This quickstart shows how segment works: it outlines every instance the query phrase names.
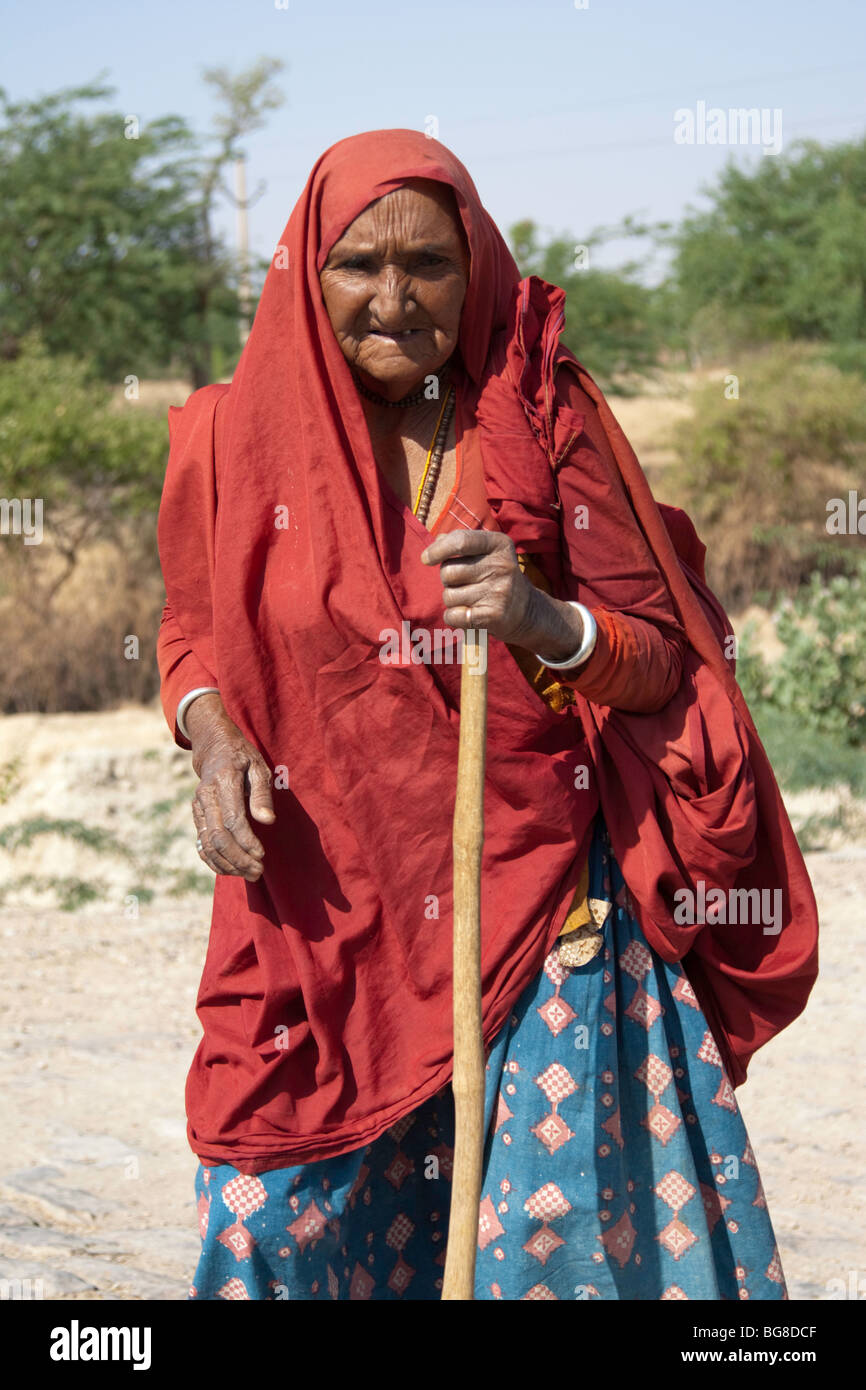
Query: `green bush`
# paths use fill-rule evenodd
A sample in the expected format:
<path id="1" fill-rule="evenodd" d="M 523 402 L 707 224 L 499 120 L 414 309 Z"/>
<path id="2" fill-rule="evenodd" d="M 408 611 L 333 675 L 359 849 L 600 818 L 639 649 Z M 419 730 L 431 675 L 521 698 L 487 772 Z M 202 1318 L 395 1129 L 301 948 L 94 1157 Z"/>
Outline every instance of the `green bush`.
<path id="1" fill-rule="evenodd" d="M 748 629 L 744 632 L 737 677 L 780 781 L 791 790 L 846 782 L 855 793 L 866 794 L 866 649 L 860 636 L 866 619 L 866 555 L 860 555 L 847 572 L 826 582 L 816 573 L 793 600 L 784 601 L 774 617 L 783 649 L 780 658 L 770 666 L 752 647 L 753 635 Z"/>
<path id="2" fill-rule="evenodd" d="M 107 537 L 116 518 L 136 516 L 158 507 L 168 441 L 165 413 L 155 417 L 133 401 L 117 406 L 111 388 L 94 379 L 89 359 L 50 355 L 37 334 L 28 337 L 14 360 L 0 362 L 0 488 L 4 497 L 43 498 L 47 526 L 51 517 L 57 522 L 52 541 L 65 555 L 83 539 Z"/>
<path id="3" fill-rule="evenodd" d="M 696 393 L 693 417 L 678 424 L 674 439 L 677 458 L 665 475 L 666 497 L 689 510 L 707 547 L 708 581 L 729 608 L 742 607 L 763 593 L 771 600 L 796 591 L 817 570 L 826 578 L 845 570 L 847 556 L 863 544 L 862 536 L 832 535 L 827 532 L 827 502 L 861 486 L 866 458 L 866 382 L 818 358 L 818 350 L 805 344 L 789 344 L 743 356 L 729 365 L 736 382 L 712 382 Z"/>
<path id="4" fill-rule="evenodd" d="M 816 788 L 847 786 L 855 796 L 866 797 L 866 748 L 858 749 L 825 732 L 817 732 L 805 726 L 799 717 L 768 702 L 750 702 L 750 710 L 778 782 L 786 791 L 795 792 Z"/>
<path id="5" fill-rule="evenodd" d="M 806 729 L 825 732 L 856 748 L 866 743 L 866 649 L 862 637 L 866 608 L 866 556 L 862 556 L 850 574 L 836 576 L 826 585 L 817 574 L 797 597 L 783 606 L 778 615 L 777 630 L 785 649 L 780 661 L 772 668 L 768 697 L 777 708 L 794 713 Z"/>

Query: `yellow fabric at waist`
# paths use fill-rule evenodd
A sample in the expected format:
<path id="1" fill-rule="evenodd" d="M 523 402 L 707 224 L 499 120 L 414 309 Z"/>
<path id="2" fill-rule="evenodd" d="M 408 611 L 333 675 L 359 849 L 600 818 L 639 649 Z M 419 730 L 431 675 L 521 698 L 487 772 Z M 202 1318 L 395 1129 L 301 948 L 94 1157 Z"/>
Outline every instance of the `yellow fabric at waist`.
<path id="1" fill-rule="evenodd" d="M 520 647 L 509 645 L 509 650 L 529 683 L 554 712 L 560 712 L 569 705 L 574 703 L 575 695 L 573 689 L 560 683 L 551 677 L 550 671 L 537 658 L 534 654 Z M 544 574 L 525 553 L 518 552 L 518 562 L 521 569 L 534 586 L 550 594 L 550 586 Z"/>
<path id="2" fill-rule="evenodd" d="M 588 896 L 589 878 L 588 856 L 582 867 L 580 879 L 574 894 L 569 912 L 558 936 L 563 936 L 593 921 L 593 915 L 590 909 Z"/>

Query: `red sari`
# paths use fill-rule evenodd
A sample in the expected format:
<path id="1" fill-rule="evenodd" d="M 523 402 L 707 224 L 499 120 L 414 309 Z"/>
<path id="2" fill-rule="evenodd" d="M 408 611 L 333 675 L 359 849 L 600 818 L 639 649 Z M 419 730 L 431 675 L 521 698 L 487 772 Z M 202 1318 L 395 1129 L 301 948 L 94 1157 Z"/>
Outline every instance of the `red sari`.
<path id="1" fill-rule="evenodd" d="M 369 1142 L 447 1083 L 451 1073 L 451 822 L 459 714 L 458 665 L 390 665 L 378 659 L 384 631 L 442 627 L 441 580 L 418 559 L 431 535 L 393 494 L 377 470 L 360 400 L 327 318 L 317 277 L 332 244 L 365 206 L 410 177 L 436 178 L 453 187 L 472 255 L 458 347 L 464 376 L 463 419 L 474 423 L 492 523 L 542 562 L 556 594 L 629 619 L 630 631 L 683 652 L 677 693 L 656 713 L 610 708 L 581 695 L 557 713 L 524 680 L 508 647 L 491 640 L 482 910 L 482 997 L 485 1040 L 492 1040 L 559 933 L 582 869 L 596 812 L 601 808 L 647 939 L 666 961 L 683 959 L 735 1084 L 743 1080 L 750 1054 L 802 1010 L 817 969 L 815 900 L 776 783 L 721 645 L 729 625 L 702 581 L 702 547 L 684 514 L 656 508 L 639 466 L 595 384 L 560 344 L 564 293 L 520 274 L 462 165 L 441 145 L 411 131 L 389 131 L 342 140 L 318 161 L 288 223 L 232 385 L 203 388 L 171 420 L 171 450 L 158 526 L 168 604 L 159 649 L 166 713 L 172 728 L 178 697 L 196 685 L 218 685 L 227 714 L 289 783 L 275 794 L 276 824 L 255 827 L 266 851 L 261 881 L 219 876 L 198 1011 L 205 1031 L 186 1085 L 190 1144 L 200 1158 L 251 1173 L 339 1154 Z M 675 924 L 674 894 L 703 880 L 716 886 L 780 888 L 784 905 L 782 931 Z M 555 400 L 557 366 L 592 403 L 591 417 Z M 591 525 L 580 532 L 569 522 L 585 506 Z M 600 422 L 607 453 L 592 443 Z"/>

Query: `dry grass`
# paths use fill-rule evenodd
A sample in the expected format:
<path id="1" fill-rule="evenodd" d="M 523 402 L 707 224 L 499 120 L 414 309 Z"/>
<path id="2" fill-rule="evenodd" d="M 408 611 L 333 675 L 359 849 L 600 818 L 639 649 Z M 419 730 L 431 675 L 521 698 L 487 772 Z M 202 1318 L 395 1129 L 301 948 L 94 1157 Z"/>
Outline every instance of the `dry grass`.
<path id="1" fill-rule="evenodd" d="M 46 547 L 34 547 L 23 562 L 5 569 L 0 615 L 4 639 L 4 660 L 0 669 L 0 708 L 4 713 L 99 710 L 125 700 L 148 701 L 158 690 L 155 643 L 164 596 L 154 540 L 148 538 L 152 525 L 142 533 L 130 534 L 128 546 L 101 541 L 84 550 L 73 573 L 49 602 L 45 597 L 61 561 Z"/>

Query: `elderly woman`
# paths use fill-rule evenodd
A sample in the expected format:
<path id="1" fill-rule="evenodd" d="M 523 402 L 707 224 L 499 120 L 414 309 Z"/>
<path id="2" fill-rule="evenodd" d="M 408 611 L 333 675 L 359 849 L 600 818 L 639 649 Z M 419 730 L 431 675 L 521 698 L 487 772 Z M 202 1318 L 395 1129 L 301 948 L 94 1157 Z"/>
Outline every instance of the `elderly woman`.
<path id="1" fill-rule="evenodd" d="M 482 979 L 487 1131 L 475 1295 L 485 1299 L 782 1299 L 786 1288 L 758 1172 L 734 1095 L 752 1052 L 801 1011 L 815 975 L 815 901 L 774 780 L 733 676 L 731 627 L 703 580 L 703 549 L 684 513 L 655 505 L 636 461 L 593 380 L 561 344 L 564 292 L 519 272 L 464 167 L 438 142 L 400 129 L 340 141 L 318 160 L 278 247 L 234 381 L 202 389 L 174 414 L 159 534 L 167 600 L 158 647 L 166 718 L 200 778 L 192 807 L 201 859 L 217 874 L 210 941 L 197 1006 L 204 1032 L 187 1083 L 188 1138 L 200 1161 L 196 1186 L 203 1250 L 189 1296 L 201 1299 L 436 1299 L 442 1289 L 453 1147 L 451 1004 L 451 849 L 463 632 L 487 629 L 489 698 L 482 907 Z"/>

